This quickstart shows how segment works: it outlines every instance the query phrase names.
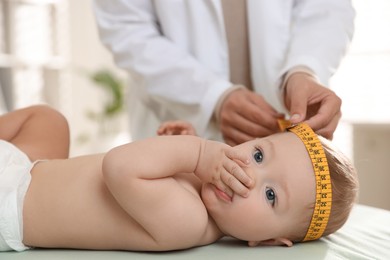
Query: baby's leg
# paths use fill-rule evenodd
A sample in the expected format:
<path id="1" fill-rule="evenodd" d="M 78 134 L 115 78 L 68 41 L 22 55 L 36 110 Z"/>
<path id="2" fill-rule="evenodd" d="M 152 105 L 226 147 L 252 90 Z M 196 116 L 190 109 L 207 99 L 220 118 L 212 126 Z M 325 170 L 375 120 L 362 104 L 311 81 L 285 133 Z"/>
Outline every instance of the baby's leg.
<path id="1" fill-rule="evenodd" d="M 70 141 L 68 124 L 64 116 L 57 111 L 47 106 L 37 105 L 13 111 L 9 113 L 0 116 L 0 138 L 14 144 L 16 146 L 28 155 L 31 161 L 34 161 L 38 159 L 44 159 L 67 158 L 69 153 L 69 145 Z"/>

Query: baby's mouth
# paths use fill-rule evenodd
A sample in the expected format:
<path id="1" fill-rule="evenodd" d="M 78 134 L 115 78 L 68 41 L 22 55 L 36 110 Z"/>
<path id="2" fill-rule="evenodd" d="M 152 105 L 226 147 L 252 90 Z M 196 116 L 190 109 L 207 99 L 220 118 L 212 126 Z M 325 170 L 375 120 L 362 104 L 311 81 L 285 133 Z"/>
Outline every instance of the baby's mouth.
<path id="1" fill-rule="evenodd" d="M 223 200 L 227 202 L 232 202 L 232 197 L 230 196 L 226 193 L 215 186 L 215 190 L 218 197 Z"/>

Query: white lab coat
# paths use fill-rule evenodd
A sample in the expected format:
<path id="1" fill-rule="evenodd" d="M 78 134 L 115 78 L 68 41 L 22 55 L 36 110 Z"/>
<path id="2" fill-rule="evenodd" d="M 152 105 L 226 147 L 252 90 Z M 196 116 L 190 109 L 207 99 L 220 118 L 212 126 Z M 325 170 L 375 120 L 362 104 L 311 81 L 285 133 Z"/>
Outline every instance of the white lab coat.
<path id="1" fill-rule="evenodd" d="M 176 119 L 189 120 L 195 127 L 198 134 L 207 138 L 222 140 L 212 116 L 216 103 L 223 92 L 233 84 L 229 80 L 229 59 L 221 3 L 217 0 L 95 0 L 94 9 L 101 39 L 112 53 L 118 66 L 128 71 L 132 80 L 128 105 L 130 114 L 131 132 L 133 139 L 139 139 L 154 135 L 161 121 Z M 345 53 L 353 33 L 354 11 L 349 0 L 247 0 L 248 28 L 250 37 L 251 73 L 254 90 L 265 97 L 267 101 L 280 111 L 284 109 L 281 102 L 279 87 L 282 75 L 295 66 L 303 65 L 311 69 L 325 86 L 335 71 Z"/>

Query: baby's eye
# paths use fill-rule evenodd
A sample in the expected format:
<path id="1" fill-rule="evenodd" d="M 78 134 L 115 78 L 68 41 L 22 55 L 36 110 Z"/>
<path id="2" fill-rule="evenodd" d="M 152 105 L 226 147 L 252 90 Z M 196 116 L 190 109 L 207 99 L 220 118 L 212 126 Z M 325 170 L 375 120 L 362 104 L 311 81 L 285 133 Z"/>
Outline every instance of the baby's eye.
<path id="1" fill-rule="evenodd" d="M 266 192 L 265 190 L 267 200 L 271 203 L 272 206 L 276 205 L 275 204 L 276 199 L 276 195 L 273 189 L 269 188 L 266 188 Z"/>
<path id="2" fill-rule="evenodd" d="M 257 163 L 261 163 L 263 160 L 263 154 L 261 150 L 257 149 L 253 155 L 254 158 Z"/>

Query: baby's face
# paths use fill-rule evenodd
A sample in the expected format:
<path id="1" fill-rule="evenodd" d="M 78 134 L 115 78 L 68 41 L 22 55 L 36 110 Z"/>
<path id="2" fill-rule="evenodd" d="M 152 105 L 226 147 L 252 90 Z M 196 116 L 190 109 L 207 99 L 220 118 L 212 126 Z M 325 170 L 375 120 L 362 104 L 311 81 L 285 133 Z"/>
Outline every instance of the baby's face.
<path id="1" fill-rule="evenodd" d="M 314 204 L 315 194 L 315 180 L 313 168 L 307 151 L 303 143 L 295 134 L 287 132 L 270 136 L 265 138 L 253 140 L 234 147 L 251 155 L 251 162 L 244 170 L 255 182 L 254 188 L 250 190 L 249 197 L 245 198 L 234 194 L 230 202 L 213 184 L 204 184 L 202 191 L 202 198 L 210 214 L 224 233 L 245 241 L 262 241 L 277 238 L 284 238 L 294 230 L 298 225 L 302 226 L 302 222 L 306 220 L 308 226 L 307 219 L 311 217 L 312 211 L 308 208 Z"/>

